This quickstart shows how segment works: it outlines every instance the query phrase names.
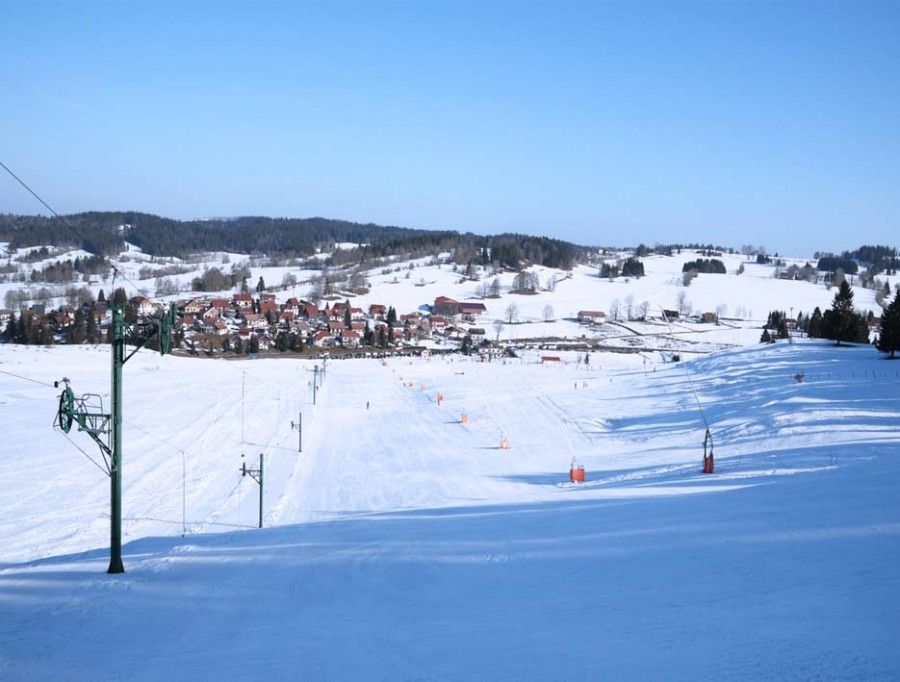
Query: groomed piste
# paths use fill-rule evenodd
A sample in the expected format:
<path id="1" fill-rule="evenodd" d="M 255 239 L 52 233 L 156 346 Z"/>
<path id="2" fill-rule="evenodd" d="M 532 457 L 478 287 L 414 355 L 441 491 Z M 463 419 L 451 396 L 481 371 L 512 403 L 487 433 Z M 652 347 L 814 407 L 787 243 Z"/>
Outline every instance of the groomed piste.
<path id="1" fill-rule="evenodd" d="M 204 361 L 140 352 L 125 366 L 123 574 L 109 577 L 109 485 L 98 450 L 86 435 L 52 428 L 62 375 L 78 391 L 109 395 L 109 348 L 0 346 L 0 391 L 6 456 L 0 462 L 0 679 L 12 680 L 300 679 L 304 680 L 895 679 L 900 675 L 900 511 L 896 491 L 900 475 L 900 369 L 868 347 L 835 347 L 827 342 L 800 342 L 717 352 L 678 364 L 618 353 L 586 367 L 563 354 L 561 363 L 540 364 L 538 356 L 479 363 L 462 357 L 332 361 Z M 258 465 L 265 460 L 263 529 L 256 529 L 260 486 L 240 471 Z M 715 472 L 702 473 L 705 421 L 715 438 Z M 311 383 L 314 363 L 324 370 L 313 406 Z M 584 482 L 570 480 L 573 456 L 584 469 Z"/>

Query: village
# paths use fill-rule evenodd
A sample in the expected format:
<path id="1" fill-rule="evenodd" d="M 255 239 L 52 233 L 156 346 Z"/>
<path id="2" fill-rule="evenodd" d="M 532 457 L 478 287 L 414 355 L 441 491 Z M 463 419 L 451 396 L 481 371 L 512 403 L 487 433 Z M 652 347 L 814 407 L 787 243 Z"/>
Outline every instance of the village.
<path id="1" fill-rule="evenodd" d="M 349 300 L 335 296 L 323 306 L 295 296 L 279 303 L 275 293 L 259 292 L 255 295 L 244 292 L 225 296 L 183 299 L 175 303 L 178 317 L 175 329 L 177 347 L 190 354 L 227 352 L 246 354 L 268 351 L 355 351 L 365 349 L 413 349 L 446 345 L 446 351 L 477 347 L 487 354 L 492 346 L 481 318 L 488 312 L 481 302 L 459 302 L 443 295 L 413 311 L 398 314 L 392 306 L 372 303 L 366 308 L 352 306 Z M 107 339 L 111 316 L 109 303 L 102 294 L 97 301 L 79 306 L 63 305 L 48 311 L 43 304 L 35 304 L 16 317 L 14 310 L 0 310 L 0 329 L 8 330 L 11 337 L 21 332 L 34 344 L 101 342 Z M 167 304 L 140 295 L 128 299 L 126 318 L 129 322 L 144 322 L 166 309 Z M 601 322 L 605 313 L 585 311 L 584 323 Z"/>

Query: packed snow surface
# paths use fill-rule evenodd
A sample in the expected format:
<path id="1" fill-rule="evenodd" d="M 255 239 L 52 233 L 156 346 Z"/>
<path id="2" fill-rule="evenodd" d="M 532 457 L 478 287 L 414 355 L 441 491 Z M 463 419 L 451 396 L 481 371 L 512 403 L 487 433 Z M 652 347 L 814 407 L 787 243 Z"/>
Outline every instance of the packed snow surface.
<path id="1" fill-rule="evenodd" d="M 278 680 L 899 679 L 900 623 L 900 363 L 886 362 L 873 349 L 808 342 L 728 350 L 665 365 L 652 355 L 593 354 L 590 362 L 539 363 L 537 356 L 480 363 L 463 357 L 336 361 L 187 359 L 138 352 L 124 367 L 124 574 L 109 576 L 109 484 L 99 450 L 87 433 L 53 429 L 61 378 L 109 410 L 109 347 L 0 347 L 0 406 L 6 455 L 0 462 L 0 680 Z M 264 458 L 263 529 L 257 529 L 260 486 L 240 470 L 258 468 Z M 706 427 L 713 437 L 715 473 L 700 473 Z M 572 458 L 585 467 L 586 483 L 569 483 Z"/>

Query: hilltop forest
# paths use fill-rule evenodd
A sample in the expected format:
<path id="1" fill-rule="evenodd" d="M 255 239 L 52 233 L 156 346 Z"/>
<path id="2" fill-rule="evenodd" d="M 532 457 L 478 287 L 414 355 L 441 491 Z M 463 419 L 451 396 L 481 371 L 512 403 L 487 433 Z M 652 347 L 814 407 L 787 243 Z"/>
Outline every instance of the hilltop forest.
<path id="1" fill-rule="evenodd" d="M 151 256 L 188 258 L 195 253 L 219 251 L 247 254 L 264 254 L 271 257 L 300 258 L 311 256 L 319 249 L 328 250 L 336 243 L 353 243 L 365 245 L 340 255 L 344 262 L 363 263 L 371 259 L 394 255 L 421 256 L 453 250 L 455 261 L 461 264 L 472 262 L 493 262 L 502 267 L 517 269 L 524 264 L 535 264 L 567 270 L 588 250 L 557 239 L 513 234 L 483 236 L 446 230 L 436 231 L 358 223 L 320 218 L 284 218 L 252 217 L 183 221 L 137 212 L 88 212 L 66 216 L 62 219 L 39 216 L 0 215 L 0 241 L 9 241 L 11 249 L 35 246 L 74 246 L 98 255 L 107 256 L 124 250 L 126 240 Z"/>

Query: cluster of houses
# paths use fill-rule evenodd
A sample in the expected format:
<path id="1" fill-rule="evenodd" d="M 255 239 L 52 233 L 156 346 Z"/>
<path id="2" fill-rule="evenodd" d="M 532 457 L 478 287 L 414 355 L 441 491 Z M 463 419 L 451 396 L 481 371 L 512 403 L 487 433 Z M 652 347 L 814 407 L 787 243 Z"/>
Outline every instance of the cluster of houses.
<path id="1" fill-rule="evenodd" d="M 325 349 L 337 347 L 356 348 L 368 345 L 386 347 L 404 343 L 415 344 L 425 340 L 462 339 L 469 335 L 484 335 L 484 330 L 473 326 L 478 317 L 487 312 L 482 303 L 459 302 L 446 297 L 438 297 L 432 305 L 424 305 L 414 312 L 398 315 L 391 307 L 381 304 L 370 304 L 367 309 L 353 306 L 348 300 L 325 301 L 324 306 L 294 297 L 280 304 L 272 293 L 237 293 L 227 297 L 198 298 L 177 302 L 178 318 L 176 330 L 185 340 L 198 339 L 207 342 L 216 337 L 229 341 L 223 347 L 236 347 L 237 341 L 248 342 L 254 337 L 260 350 L 274 348 L 279 334 L 295 335 L 304 345 Z M 50 331 L 52 336 L 61 342 L 78 318 L 79 307 L 67 305 L 48 311 L 40 304 L 26 311 L 36 323 Z M 93 313 L 93 326 L 102 334 L 111 322 L 111 315 L 106 301 L 80 307 L 82 320 Z M 149 318 L 165 307 L 139 295 L 129 300 L 129 306 L 136 319 Z M 14 313 L 9 310 L 0 310 L 0 324 L 4 328 Z"/>
<path id="2" fill-rule="evenodd" d="M 485 305 L 478 303 L 461 303 L 440 296 L 432 306 L 424 305 L 416 311 L 399 315 L 385 304 L 370 304 L 367 309 L 353 306 L 349 300 L 326 301 L 324 306 L 294 297 L 280 304 L 273 293 L 261 293 L 256 297 L 248 293 L 239 293 L 227 298 L 195 299 L 178 303 L 179 319 L 177 327 L 187 340 L 196 335 L 224 337 L 235 343 L 239 337 L 244 343 L 255 337 L 261 351 L 274 347 L 279 334 L 297 335 L 305 345 L 325 349 L 339 347 L 351 349 L 363 346 L 385 346 L 403 343 L 416 344 L 422 341 L 438 338 L 460 339 L 479 330 L 472 327 L 477 317 L 486 313 Z M 139 296 L 131 301 L 140 316 L 152 314 L 155 305 Z"/>

